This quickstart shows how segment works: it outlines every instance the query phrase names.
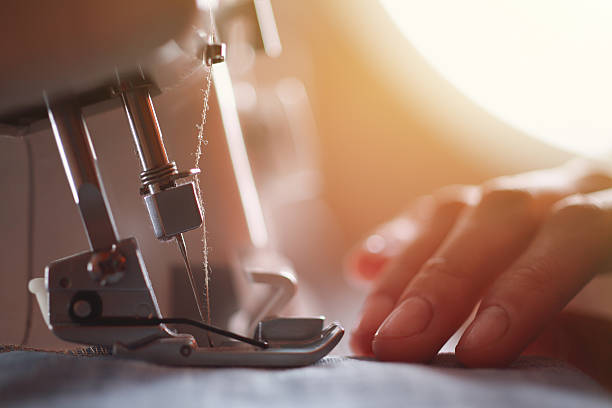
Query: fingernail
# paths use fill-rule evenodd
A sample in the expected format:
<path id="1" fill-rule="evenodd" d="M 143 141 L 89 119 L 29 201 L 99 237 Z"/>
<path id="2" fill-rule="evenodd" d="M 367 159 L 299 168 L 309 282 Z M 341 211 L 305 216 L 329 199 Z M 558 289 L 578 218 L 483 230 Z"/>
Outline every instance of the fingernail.
<path id="1" fill-rule="evenodd" d="M 395 302 L 388 296 L 384 295 L 376 295 L 369 297 L 366 301 L 362 310 L 362 314 L 356 327 L 351 331 L 350 342 L 351 348 L 356 355 L 372 355 L 372 343 L 375 332 L 383 321 L 392 311 Z"/>
<path id="2" fill-rule="evenodd" d="M 490 306 L 482 311 L 476 316 L 475 320 L 463 336 L 457 347 L 459 349 L 467 350 L 485 347 L 502 338 L 508 329 L 509 325 L 509 319 L 506 311 L 501 306 Z"/>
<path id="3" fill-rule="evenodd" d="M 433 317 L 433 310 L 431 304 L 421 297 L 412 297 L 403 301 L 387 318 L 382 324 L 376 333 L 375 337 L 390 338 L 401 338 L 410 337 L 420 333 L 426 329 Z"/>
<path id="4" fill-rule="evenodd" d="M 352 261 L 352 270 L 360 277 L 370 280 L 378 276 L 389 259 L 389 258 L 381 254 L 376 254 L 363 251 L 357 254 Z"/>

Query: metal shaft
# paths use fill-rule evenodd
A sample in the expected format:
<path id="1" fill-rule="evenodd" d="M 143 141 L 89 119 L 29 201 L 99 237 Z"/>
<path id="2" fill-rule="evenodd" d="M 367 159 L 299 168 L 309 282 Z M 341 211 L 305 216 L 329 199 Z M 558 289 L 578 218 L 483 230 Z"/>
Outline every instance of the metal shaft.
<path id="1" fill-rule="evenodd" d="M 135 87 L 123 91 L 121 95 L 123 106 L 129 121 L 131 131 L 142 166 L 141 181 L 147 186 L 149 193 L 153 194 L 164 188 L 161 184 L 169 174 L 178 173 L 175 163 L 169 161 L 164 144 L 161 130 L 158 123 L 153 103 L 147 87 Z M 179 247 L 186 269 L 189 280 L 198 309 L 201 320 L 210 324 L 210 306 L 208 302 L 208 282 L 204 281 L 205 291 L 205 298 L 201 302 L 197 287 L 187 254 L 187 251 L 183 234 L 179 233 L 174 236 Z M 209 345 L 213 345 L 208 337 Z"/>
<path id="2" fill-rule="evenodd" d="M 103 188 L 97 164 L 97 160 L 91 139 L 86 126 L 80 107 L 73 101 L 63 101 L 59 103 L 55 103 L 47 101 L 47 110 L 58 149 L 75 202 L 78 206 L 87 234 L 91 249 L 95 251 L 106 250 L 118 242 L 118 236 L 112 216 Z"/>
<path id="3" fill-rule="evenodd" d="M 145 88 L 134 88 L 121 93 L 122 102 L 128 118 L 131 130 L 141 163 L 143 171 L 147 171 L 156 168 L 165 166 L 170 163 L 168 159 L 161 132 L 149 91 Z"/>

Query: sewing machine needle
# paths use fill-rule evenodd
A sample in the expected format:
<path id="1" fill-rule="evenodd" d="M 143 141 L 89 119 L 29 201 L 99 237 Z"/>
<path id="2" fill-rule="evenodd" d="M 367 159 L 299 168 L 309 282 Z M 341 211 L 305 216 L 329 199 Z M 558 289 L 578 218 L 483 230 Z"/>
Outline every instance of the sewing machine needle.
<path id="1" fill-rule="evenodd" d="M 198 293 L 196 286 L 195 280 L 190 264 L 187 254 L 187 250 L 185 241 L 184 236 L 181 232 L 175 236 L 175 238 L 183 258 L 187 272 L 187 273 L 199 314 L 202 322 L 210 324 L 210 318 L 208 303 L 208 293 L 206 293 L 205 306 L 205 310 L 203 310 L 203 306 L 199 300 Z M 207 335 L 207 339 L 210 347 L 214 346 L 208 332 Z"/>

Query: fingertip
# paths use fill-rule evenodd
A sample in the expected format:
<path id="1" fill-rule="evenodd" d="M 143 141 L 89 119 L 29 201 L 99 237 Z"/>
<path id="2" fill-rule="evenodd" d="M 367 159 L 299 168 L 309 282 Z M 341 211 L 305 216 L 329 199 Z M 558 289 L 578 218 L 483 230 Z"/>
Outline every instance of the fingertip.
<path id="1" fill-rule="evenodd" d="M 429 327 L 433 318 L 433 309 L 430 302 L 419 296 L 414 296 L 406 299 L 388 316 L 377 331 L 372 344 L 372 348 L 377 359 L 385 361 L 428 362 L 435 356 L 439 348 L 433 344 L 427 333 Z"/>
<path id="2" fill-rule="evenodd" d="M 373 356 L 372 345 L 372 335 L 358 330 L 355 330 L 351 332 L 349 341 L 349 345 L 354 355 L 359 356 Z"/>
<path id="3" fill-rule="evenodd" d="M 387 262 L 398 253 L 399 249 L 396 241 L 378 233 L 369 236 L 351 252 L 346 259 L 346 268 L 351 276 L 368 281 L 375 279 L 380 273 Z"/>
<path id="4" fill-rule="evenodd" d="M 497 305 L 493 305 L 487 307 L 479 312 L 463 334 L 455 349 L 456 356 L 460 362 L 468 367 L 499 367 L 508 365 L 518 357 L 518 353 L 514 351 L 517 348 L 512 346 L 512 340 L 509 332 L 511 327 L 511 322 L 508 314 L 505 309 Z"/>
<path id="5" fill-rule="evenodd" d="M 361 316 L 356 327 L 351 331 L 350 345 L 352 350 L 359 355 L 372 355 L 372 341 L 376 332 L 382 323 L 393 309 L 394 303 L 392 298 L 382 293 L 370 295 L 366 300 L 363 307 Z"/>
<path id="6" fill-rule="evenodd" d="M 348 258 L 346 268 L 351 277 L 355 277 L 364 280 L 369 281 L 373 280 L 379 275 L 390 258 L 380 253 L 374 253 L 361 248 L 354 251 Z"/>

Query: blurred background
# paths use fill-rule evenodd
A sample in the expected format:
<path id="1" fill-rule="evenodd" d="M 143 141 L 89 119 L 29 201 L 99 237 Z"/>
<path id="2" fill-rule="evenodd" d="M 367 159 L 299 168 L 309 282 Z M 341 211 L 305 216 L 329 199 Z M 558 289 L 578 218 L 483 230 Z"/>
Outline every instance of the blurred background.
<path id="1" fill-rule="evenodd" d="M 473 184 L 500 175 L 556 165 L 577 154 L 590 155 L 606 153 L 612 144 L 610 119 L 603 106 L 610 93 L 610 31 L 604 23 L 612 18 L 612 8 L 603 3 L 551 2 L 482 2 L 438 2 L 349 0 L 271 1 L 280 43 L 265 51 L 255 39 L 251 1 L 222 1 L 226 11 L 216 14 L 220 35 L 228 44 L 228 61 L 247 150 L 274 246 L 293 262 L 300 280 L 300 307 L 308 313 L 324 314 L 350 327 L 357 316 L 365 288 L 344 278 L 343 255 L 372 229 L 402 210 L 413 198 L 449 184 Z M 22 139 L 0 138 L 0 183 L 3 187 L 0 216 L 4 239 L 0 249 L 0 343 L 20 343 L 27 319 L 27 260 L 31 250 L 33 276 L 42 276 L 45 264 L 88 247 L 49 129 L 29 134 L 30 152 Z M 155 241 L 138 189 L 138 166 L 124 114 L 116 110 L 87 117 L 109 199 L 121 237 L 137 237 L 163 313 L 169 316 L 186 308 L 181 294 L 187 291 L 176 245 Z M 211 97 L 202 179 L 211 256 L 213 289 L 223 294 L 227 290 L 228 244 L 233 216 L 225 198 L 236 193 L 224 190 L 223 175 L 216 172 L 215 143 L 221 131 L 218 108 Z M 165 89 L 154 101 L 170 156 L 182 167 L 192 167 L 205 79 L 202 70 Z M 29 345 L 52 347 L 63 345 L 47 329 L 35 309 Z M 193 264 L 200 263 L 199 234 L 195 232 L 187 234 Z M 237 306 L 221 294 L 217 299 L 226 311 Z M 35 195 L 34 209 L 28 210 L 30 193 Z M 219 319 L 226 319 L 229 312 L 220 312 Z M 27 235 L 32 220 L 33 236 Z"/>

